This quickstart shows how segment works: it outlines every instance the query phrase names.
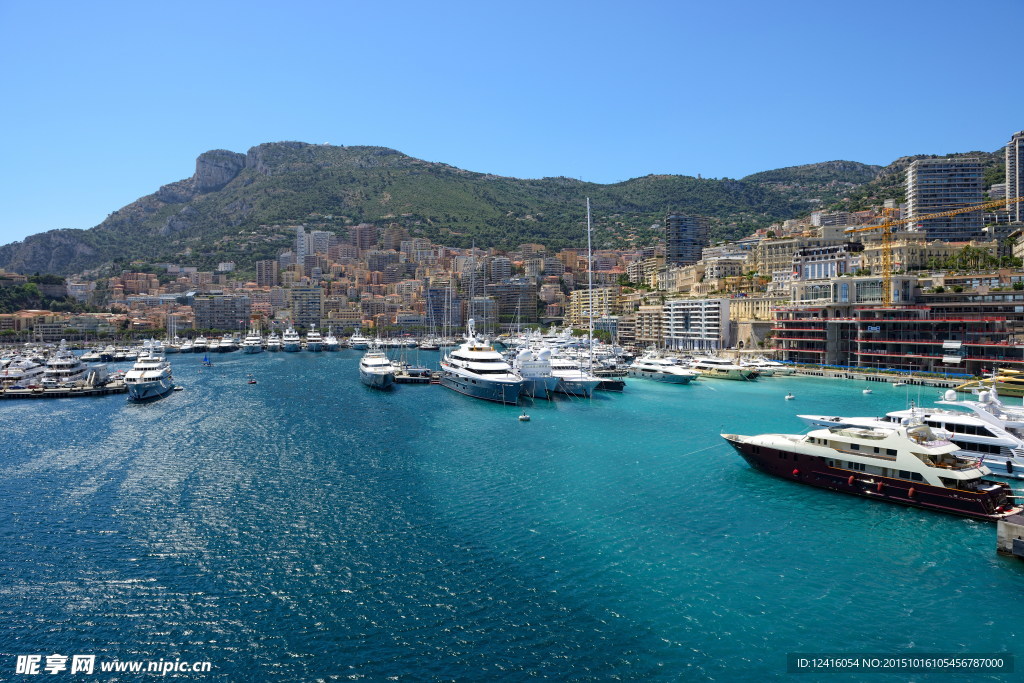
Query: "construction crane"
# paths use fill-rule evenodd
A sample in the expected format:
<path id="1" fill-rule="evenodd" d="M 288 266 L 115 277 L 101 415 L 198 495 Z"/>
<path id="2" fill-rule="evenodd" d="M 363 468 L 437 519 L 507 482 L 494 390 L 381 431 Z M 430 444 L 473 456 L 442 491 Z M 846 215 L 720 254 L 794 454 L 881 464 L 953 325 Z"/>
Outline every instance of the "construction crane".
<path id="1" fill-rule="evenodd" d="M 898 209 L 888 208 L 883 209 L 883 216 L 884 222 L 871 226 L 846 229 L 846 233 L 857 233 L 881 230 L 882 244 L 881 254 L 882 258 L 883 294 L 883 304 L 889 307 L 892 303 L 892 227 L 942 217 L 946 217 L 1004 206 L 1024 202 L 1024 197 L 1015 197 L 987 202 L 982 204 L 958 208 L 947 211 L 922 215 L 901 219 L 889 219 Z"/>

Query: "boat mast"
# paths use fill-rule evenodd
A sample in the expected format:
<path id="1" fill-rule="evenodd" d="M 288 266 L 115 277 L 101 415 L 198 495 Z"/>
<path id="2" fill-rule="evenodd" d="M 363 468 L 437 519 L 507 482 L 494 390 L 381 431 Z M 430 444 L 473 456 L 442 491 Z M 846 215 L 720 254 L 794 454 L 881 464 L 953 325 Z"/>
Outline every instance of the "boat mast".
<path id="1" fill-rule="evenodd" d="M 589 357 L 589 371 L 593 373 L 593 300 L 592 287 L 593 273 L 592 268 L 593 264 L 592 257 L 591 232 L 592 227 L 591 222 L 591 214 L 589 197 L 586 198 L 587 214 L 587 231 L 588 253 L 588 295 L 589 313 L 588 317 L 589 325 L 588 335 Z"/>

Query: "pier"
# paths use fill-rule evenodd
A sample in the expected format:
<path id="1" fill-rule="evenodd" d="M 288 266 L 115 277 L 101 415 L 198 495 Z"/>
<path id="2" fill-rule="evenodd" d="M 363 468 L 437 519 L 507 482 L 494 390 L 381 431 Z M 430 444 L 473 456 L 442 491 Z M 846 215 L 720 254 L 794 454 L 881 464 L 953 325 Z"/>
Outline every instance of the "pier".
<path id="1" fill-rule="evenodd" d="M 0 390 L 0 399 L 29 399 L 90 397 L 126 393 L 128 387 L 123 383 L 119 381 L 96 387 L 86 386 L 82 387 L 60 388 L 8 389 Z"/>
<path id="2" fill-rule="evenodd" d="M 945 389 L 958 387 L 963 384 L 963 380 L 951 379 L 936 377 L 915 377 L 889 374 L 818 368 L 798 368 L 793 373 L 797 375 L 821 377 L 835 379 L 846 379 L 876 382 L 882 382 L 894 384 L 901 383 L 908 385 L 925 386 Z"/>

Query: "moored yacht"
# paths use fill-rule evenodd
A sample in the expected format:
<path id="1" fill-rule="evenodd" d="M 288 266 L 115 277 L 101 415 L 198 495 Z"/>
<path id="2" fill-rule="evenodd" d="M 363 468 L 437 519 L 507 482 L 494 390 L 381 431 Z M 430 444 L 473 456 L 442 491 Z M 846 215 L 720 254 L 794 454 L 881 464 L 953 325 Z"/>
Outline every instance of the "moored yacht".
<path id="1" fill-rule="evenodd" d="M 26 356 L 20 356 L 11 360 L 9 364 L 0 371 L 0 385 L 11 386 L 15 385 L 22 386 L 28 386 L 34 384 L 40 380 L 45 368 L 44 364 L 38 362 Z"/>
<path id="2" fill-rule="evenodd" d="M 743 367 L 725 359 L 714 357 L 702 357 L 694 359 L 689 366 L 698 372 L 704 377 L 733 380 L 754 380 L 758 374 L 756 369 Z"/>
<path id="3" fill-rule="evenodd" d="M 369 347 L 371 340 L 361 334 L 361 331 L 357 328 L 349 340 L 350 347 L 357 350 L 365 350 Z"/>
<path id="4" fill-rule="evenodd" d="M 817 487 L 910 506 L 940 511 L 982 520 L 996 520 L 1020 512 L 1007 483 L 984 479 L 991 471 L 976 460 L 959 456 L 958 447 L 920 422 L 883 428 L 843 426 L 814 430 L 806 434 L 721 435 L 752 467 L 778 477 Z"/>
<path id="5" fill-rule="evenodd" d="M 154 400 L 169 395 L 174 389 L 170 363 L 166 361 L 162 347 L 159 342 L 151 340 L 145 343 L 142 352 L 132 368 L 125 374 L 124 381 L 128 391 L 130 400 L 138 402 Z"/>
<path id="6" fill-rule="evenodd" d="M 333 352 L 340 350 L 340 342 L 337 337 L 333 333 L 333 329 L 329 329 L 329 333 L 324 339 L 324 351 Z"/>
<path id="7" fill-rule="evenodd" d="M 697 379 L 701 374 L 677 364 L 665 358 L 654 355 L 646 355 L 635 360 L 627 369 L 627 374 L 631 377 L 643 378 L 662 382 L 680 384 L 687 384 Z"/>
<path id="8" fill-rule="evenodd" d="M 82 362 L 80 358 L 68 349 L 65 341 L 61 340 L 59 347 L 47 360 L 41 380 L 42 386 L 50 388 L 64 386 L 81 380 L 85 380 L 90 371 L 90 367 Z"/>
<path id="9" fill-rule="evenodd" d="M 471 318 L 468 322 L 468 333 L 465 342 L 444 356 L 440 363 L 441 368 L 440 385 L 472 397 L 506 404 L 516 404 L 522 390 L 523 380 L 494 348 L 484 340 L 477 339 L 475 331 L 475 321 Z"/>
<path id="10" fill-rule="evenodd" d="M 269 352 L 278 352 L 282 350 L 282 341 L 279 335 L 275 332 L 271 332 L 267 339 L 266 350 Z"/>
<path id="11" fill-rule="evenodd" d="M 360 360 L 359 367 L 360 380 L 366 385 L 378 389 L 386 389 L 392 386 L 395 376 L 395 369 L 391 361 L 380 347 L 379 343 L 371 343 L 370 347 Z"/>
<path id="12" fill-rule="evenodd" d="M 209 349 L 209 343 L 206 337 L 202 335 L 198 336 L 200 337 L 195 338 L 192 345 L 192 349 L 194 353 L 206 353 Z"/>
<path id="13" fill-rule="evenodd" d="M 301 339 L 299 335 L 293 327 L 289 326 L 282 335 L 282 349 L 287 352 L 294 352 L 301 351 Z"/>
<path id="14" fill-rule="evenodd" d="M 601 378 L 585 370 L 578 361 L 557 355 L 551 357 L 551 364 L 552 374 L 559 379 L 555 391 L 566 395 L 590 398 L 594 389 L 602 382 Z"/>
<path id="15" fill-rule="evenodd" d="M 246 354 L 253 354 L 263 352 L 263 340 L 258 330 L 252 328 L 243 341 L 241 347 L 242 352 Z"/>
<path id="16" fill-rule="evenodd" d="M 306 339 L 306 350 L 312 352 L 321 352 L 323 349 L 323 339 L 321 334 L 314 327 L 308 333 Z"/>
<path id="17" fill-rule="evenodd" d="M 559 383 L 559 378 L 552 373 L 551 350 L 546 348 L 540 349 L 523 349 L 514 356 L 512 362 L 512 367 L 523 379 L 523 393 L 532 398 L 550 398 L 555 391 Z"/>

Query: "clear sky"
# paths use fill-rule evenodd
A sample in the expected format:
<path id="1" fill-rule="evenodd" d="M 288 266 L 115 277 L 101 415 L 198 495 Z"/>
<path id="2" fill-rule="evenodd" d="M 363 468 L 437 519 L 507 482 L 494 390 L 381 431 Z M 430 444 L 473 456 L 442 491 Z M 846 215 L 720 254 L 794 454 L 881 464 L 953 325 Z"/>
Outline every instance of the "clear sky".
<path id="1" fill-rule="evenodd" d="M 4 136 L 0 169 L 0 245 L 49 228 L 91 228 L 113 211 L 166 184 L 192 175 L 196 155 L 217 147 L 242 152 L 261 142 L 281 141 L 388 146 L 413 156 L 477 171 L 520 177 L 568 176 L 605 184 L 653 173 L 739 178 L 756 171 L 839 158 L 884 165 L 901 156 L 998 149 L 1024 124 L 1024 92 L 1020 78 L 1024 0 L 748 1 L 695 2 L 691 0 L 458 2 L 193 0 L 170 2 L 0 0 L 0 128 Z"/>

